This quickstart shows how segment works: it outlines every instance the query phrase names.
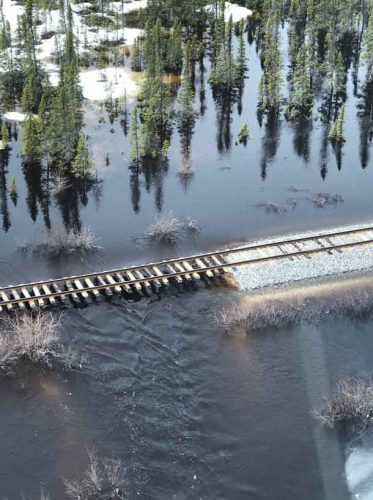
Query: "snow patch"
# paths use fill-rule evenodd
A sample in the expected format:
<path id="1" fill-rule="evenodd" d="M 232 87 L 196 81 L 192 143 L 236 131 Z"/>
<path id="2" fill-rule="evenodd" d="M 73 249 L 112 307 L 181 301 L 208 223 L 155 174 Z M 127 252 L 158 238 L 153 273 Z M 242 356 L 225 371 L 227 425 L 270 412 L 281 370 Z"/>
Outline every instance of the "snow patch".
<path id="1" fill-rule="evenodd" d="M 123 97 L 125 93 L 130 96 L 138 95 L 139 85 L 130 73 L 121 68 L 109 67 L 101 70 L 89 70 L 80 73 L 80 81 L 82 88 L 84 98 L 96 101 L 103 101 L 111 97 L 115 99 Z"/>
<path id="2" fill-rule="evenodd" d="M 3 118 L 4 119 L 9 121 L 22 122 L 26 119 L 26 115 L 24 113 L 13 111 L 9 112 L 4 113 Z"/>
<path id="3" fill-rule="evenodd" d="M 240 6 L 229 2 L 225 2 L 225 22 L 229 22 L 231 16 L 233 23 L 236 23 L 246 19 L 252 15 L 253 11 L 245 7 Z M 205 8 L 207 12 L 215 12 L 215 5 L 209 5 Z"/>

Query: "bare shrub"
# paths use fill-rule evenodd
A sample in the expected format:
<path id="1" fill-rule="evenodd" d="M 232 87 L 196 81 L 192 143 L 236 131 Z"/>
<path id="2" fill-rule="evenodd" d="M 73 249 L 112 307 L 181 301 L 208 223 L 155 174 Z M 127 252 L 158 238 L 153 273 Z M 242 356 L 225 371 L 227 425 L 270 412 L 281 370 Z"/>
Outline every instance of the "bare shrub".
<path id="1" fill-rule="evenodd" d="M 164 214 L 157 217 L 153 224 L 151 224 L 145 233 L 145 237 L 155 240 L 167 242 L 174 242 L 178 236 L 181 236 L 188 232 L 197 232 L 198 230 L 197 223 L 193 219 L 189 218 L 182 220 L 178 219 L 170 213 L 168 214 Z"/>
<path id="2" fill-rule="evenodd" d="M 317 193 L 310 198 L 310 200 L 315 206 L 319 208 L 323 208 L 327 206 L 336 206 L 339 204 L 344 202 L 344 201 L 343 197 L 339 194 L 321 193 Z"/>
<path id="3" fill-rule="evenodd" d="M 287 211 L 286 207 L 275 203 L 269 202 L 261 202 L 256 205 L 257 209 L 258 208 L 264 209 L 267 214 L 271 214 L 278 215 L 286 213 Z"/>
<path id="4" fill-rule="evenodd" d="M 0 370 L 6 373 L 11 372 L 16 364 L 20 361 L 36 364 L 43 364 L 47 366 L 52 366 L 54 361 L 58 361 L 67 367 L 71 367 L 75 365 L 77 356 L 71 349 L 65 349 L 60 340 L 60 336 L 61 316 L 56 316 L 49 313 L 43 313 L 40 311 L 34 314 L 25 313 L 6 320 L 7 330 L 0 334 Z"/>
<path id="5" fill-rule="evenodd" d="M 95 498 L 103 500 L 120 500 L 126 498 L 123 490 L 125 485 L 124 470 L 121 460 L 113 458 L 107 458 L 103 460 L 99 460 L 94 450 L 87 450 L 88 458 L 88 466 L 81 479 L 75 480 L 65 480 L 65 490 L 67 495 L 77 500 L 89 500 Z"/>
<path id="6" fill-rule="evenodd" d="M 56 195 L 66 190 L 70 187 L 70 183 L 68 179 L 61 174 L 56 174 L 53 180 L 53 184 L 51 190 L 52 194 Z"/>
<path id="7" fill-rule="evenodd" d="M 234 333 L 237 327 L 252 330 L 260 330 L 266 328 L 282 328 L 291 324 L 302 322 L 316 323 L 332 315 L 342 314 L 353 319 L 363 319 L 372 313 L 373 305 L 373 289 L 367 288 L 341 294 L 335 297 L 324 300 L 319 298 L 295 298 L 291 300 L 279 299 L 246 300 L 219 307 L 214 313 L 214 320 L 218 326 L 229 334 Z"/>
<path id="8" fill-rule="evenodd" d="M 315 412 L 316 417 L 320 420 L 322 424 L 330 428 L 334 427 L 341 424 L 351 424 L 366 427 L 373 422 L 373 380 L 367 380 L 348 378 L 338 382 L 335 393 L 330 399 L 325 401 L 324 405 L 319 411 Z"/>
<path id="9" fill-rule="evenodd" d="M 18 242 L 18 250 L 25 252 L 26 251 L 31 251 L 36 254 L 41 254 L 49 256 L 59 256 L 74 253 L 91 253 L 98 250 L 97 240 L 92 230 L 89 226 L 83 226 L 83 229 L 74 228 L 67 230 L 63 228 L 57 229 L 49 232 L 37 243 L 28 245 L 23 242 Z"/>

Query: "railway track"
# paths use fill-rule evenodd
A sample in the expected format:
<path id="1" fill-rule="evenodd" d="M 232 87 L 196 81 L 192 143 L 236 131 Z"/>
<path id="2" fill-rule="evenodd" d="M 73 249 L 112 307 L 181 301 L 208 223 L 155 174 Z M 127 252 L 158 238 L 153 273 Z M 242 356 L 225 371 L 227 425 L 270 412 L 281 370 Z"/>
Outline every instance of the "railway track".
<path id="1" fill-rule="evenodd" d="M 310 259 L 317 254 L 341 253 L 348 248 L 373 244 L 373 226 L 369 226 L 335 232 L 314 233 L 305 237 L 291 238 L 263 243 L 256 243 L 236 248 L 179 258 L 138 266 L 134 266 L 112 270 L 16 285 L 11 285 L 0 288 L 0 312 L 30 309 L 68 303 L 79 303 L 90 298 L 97 299 L 101 296 L 110 296 L 115 293 L 120 294 L 127 298 L 154 293 L 161 288 L 174 284 L 180 285 L 205 280 L 218 280 L 226 273 L 237 267 L 253 265 L 260 263 L 286 259 L 296 260 L 305 258 Z"/>

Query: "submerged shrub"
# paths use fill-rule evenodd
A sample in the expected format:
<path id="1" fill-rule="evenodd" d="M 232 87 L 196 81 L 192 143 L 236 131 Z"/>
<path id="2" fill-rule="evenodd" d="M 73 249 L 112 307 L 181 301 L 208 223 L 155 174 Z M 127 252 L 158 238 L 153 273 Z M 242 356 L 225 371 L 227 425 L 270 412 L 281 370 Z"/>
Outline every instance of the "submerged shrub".
<path id="1" fill-rule="evenodd" d="M 251 300 L 249 298 L 217 308 L 214 314 L 214 319 L 217 326 L 229 334 L 234 334 L 236 329 L 257 330 L 262 330 L 266 328 L 281 328 L 301 322 L 316 323 L 332 315 L 342 314 L 353 319 L 361 319 L 371 315 L 373 308 L 373 290 L 369 288 L 344 293 L 327 299 L 317 298 L 296 298 L 291 300 L 258 298 Z"/>
<path id="2" fill-rule="evenodd" d="M 107 458 L 101 461 L 94 450 L 87 450 L 88 458 L 88 466 L 81 479 L 75 480 L 65 480 L 65 486 L 66 494 L 71 498 L 78 500 L 121 500 L 127 498 L 124 492 L 125 486 L 125 472 L 121 460 L 113 458 Z"/>
<path id="3" fill-rule="evenodd" d="M 41 254 L 49 256 L 59 256 L 74 253 L 90 253 L 98 250 L 99 248 L 96 237 L 92 230 L 89 226 L 84 226 L 80 229 L 74 228 L 68 230 L 64 229 L 57 229 L 49 232 L 38 242 L 34 244 L 28 244 L 20 241 L 17 246 L 18 250 L 25 251 L 23 252 L 31 251 L 36 254 Z"/>
<path id="4" fill-rule="evenodd" d="M 182 220 L 178 219 L 171 214 L 164 214 L 157 217 L 153 224 L 151 224 L 145 233 L 145 236 L 151 239 L 166 242 L 174 242 L 178 236 L 183 236 L 185 233 L 198 231 L 197 223 L 193 219 L 189 218 Z"/>
<path id="5" fill-rule="evenodd" d="M 324 405 L 319 411 L 315 412 L 316 417 L 320 420 L 322 424 L 330 428 L 334 427 L 341 424 L 353 424 L 362 427 L 366 427 L 372 424 L 373 420 L 373 380 L 367 380 L 348 378 L 338 382 L 335 392 L 329 400 L 325 401 Z"/>
<path id="6" fill-rule="evenodd" d="M 61 342 L 60 336 L 61 316 L 52 315 L 51 313 L 43 313 L 39 310 L 36 314 L 26 313 L 18 315 L 5 321 L 6 329 L 0 333 L 0 370 L 6 373 L 12 372 L 17 363 L 22 361 L 27 363 L 45 365 L 50 367 L 55 363 L 59 363 L 66 367 L 73 367 L 77 361 L 77 357 L 71 349 L 66 349 Z"/>

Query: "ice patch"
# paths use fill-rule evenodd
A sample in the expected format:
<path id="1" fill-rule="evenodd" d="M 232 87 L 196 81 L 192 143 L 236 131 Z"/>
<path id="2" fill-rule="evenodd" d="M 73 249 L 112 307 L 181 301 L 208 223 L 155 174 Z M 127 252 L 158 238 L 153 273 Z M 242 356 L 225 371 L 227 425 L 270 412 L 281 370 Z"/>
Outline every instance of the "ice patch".
<path id="1" fill-rule="evenodd" d="M 248 8 L 237 5 L 230 2 L 225 2 L 225 22 L 229 22 L 231 16 L 233 23 L 236 23 L 246 19 L 253 14 L 252 10 L 248 9 Z M 207 12 L 215 12 L 215 5 L 209 5 L 205 7 Z"/>
<path id="2" fill-rule="evenodd" d="M 26 116 L 24 113 L 13 111 L 9 112 L 4 113 L 3 118 L 4 119 L 10 121 L 22 122 L 25 120 Z"/>
<path id="3" fill-rule="evenodd" d="M 354 499 L 363 500 L 373 500 L 373 449 L 361 448 L 360 447 L 353 450 L 349 456 L 345 465 L 346 477 L 349 489 Z"/>
<path id="4" fill-rule="evenodd" d="M 16 32 L 18 21 L 18 17 L 22 15 L 24 11 L 23 7 L 18 4 L 12 0 L 3 0 L 2 5 L 2 13 L 5 20 L 9 22 L 12 33 Z"/>
<path id="5" fill-rule="evenodd" d="M 255 289 L 303 280 L 340 274 L 373 268 L 373 245 L 370 246 L 345 248 L 342 253 L 334 251 L 330 254 L 325 253 L 319 254 L 314 254 L 309 260 L 304 256 L 295 257 L 291 260 L 286 258 L 273 261 L 252 264 L 242 268 L 237 268 L 233 272 L 235 276 L 240 283 L 241 289 L 247 291 Z M 285 235 L 281 238 L 275 238 L 253 242 L 250 242 L 250 245 L 266 243 L 275 243 L 288 238 L 300 238 L 323 233 L 343 231 L 368 226 L 364 225 L 353 225 L 324 230 L 289 235 Z M 234 254 L 231 254 L 226 257 L 227 262 L 234 262 L 236 258 Z"/>

